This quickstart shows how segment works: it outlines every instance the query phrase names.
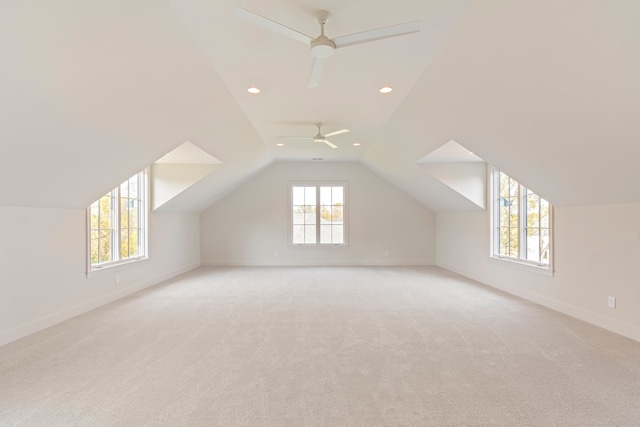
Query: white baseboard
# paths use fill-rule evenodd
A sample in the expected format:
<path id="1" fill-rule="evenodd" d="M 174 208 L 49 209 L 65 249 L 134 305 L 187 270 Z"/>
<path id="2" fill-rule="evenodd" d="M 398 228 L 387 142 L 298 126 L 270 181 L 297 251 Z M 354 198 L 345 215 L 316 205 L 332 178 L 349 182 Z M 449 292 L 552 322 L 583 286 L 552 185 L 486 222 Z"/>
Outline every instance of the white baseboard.
<path id="1" fill-rule="evenodd" d="M 171 278 L 187 272 L 200 266 L 200 263 L 195 263 L 136 284 L 122 288 L 110 293 L 34 320 L 5 331 L 0 332 L 0 346 L 4 345 L 80 315 L 149 287 L 155 285 Z"/>
<path id="2" fill-rule="evenodd" d="M 437 265 L 440 267 L 481 283 L 527 300 L 594 325 L 615 333 L 640 342 L 640 328 L 599 314 L 594 312 L 541 295 L 526 291 L 507 283 L 501 283 L 478 274 L 446 264 L 438 263 Z"/>
<path id="3" fill-rule="evenodd" d="M 264 262 L 264 260 L 256 260 L 234 261 L 229 260 L 223 261 L 213 261 L 209 260 L 200 262 L 203 266 L 234 267 L 292 267 L 315 266 L 405 266 L 419 266 L 436 265 L 433 263 L 429 263 L 424 260 L 415 260 L 411 261 L 403 260 L 391 260 L 382 262 L 379 260 L 357 260 L 359 261 L 346 260 L 343 262 L 320 260 L 291 261 L 291 260 L 276 262 Z"/>

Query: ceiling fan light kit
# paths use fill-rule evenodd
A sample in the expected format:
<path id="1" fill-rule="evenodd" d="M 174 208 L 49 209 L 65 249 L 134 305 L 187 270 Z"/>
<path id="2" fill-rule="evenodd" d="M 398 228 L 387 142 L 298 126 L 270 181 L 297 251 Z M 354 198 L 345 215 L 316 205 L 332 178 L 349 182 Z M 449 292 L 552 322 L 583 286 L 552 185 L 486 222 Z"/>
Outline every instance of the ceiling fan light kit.
<path id="1" fill-rule="evenodd" d="M 326 37 L 322 38 L 319 38 L 311 42 L 311 52 L 314 57 L 320 59 L 325 59 L 332 56 L 335 48 L 335 44 L 330 40 Z"/>

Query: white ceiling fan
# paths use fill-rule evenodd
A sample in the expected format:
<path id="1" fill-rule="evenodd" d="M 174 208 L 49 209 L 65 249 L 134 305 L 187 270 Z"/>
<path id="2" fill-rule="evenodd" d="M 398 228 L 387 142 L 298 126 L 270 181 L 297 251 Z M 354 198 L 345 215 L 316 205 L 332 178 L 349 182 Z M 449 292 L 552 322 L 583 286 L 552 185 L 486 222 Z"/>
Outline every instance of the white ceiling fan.
<path id="1" fill-rule="evenodd" d="M 331 56 L 335 49 L 392 37 L 408 34 L 420 31 L 420 21 L 414 21 L 375 29 L 330 39 L 324 33 L 324 26 L 329 16 L 329 12 L 322 10 L 318 11 L 314 14 L 320 26 L 320 35 L 314 38 L 242 8 L 238 7 L 236 10 L 238 15 L 262 27 L 306 44 L 311 47 L 312 63 L 308 87 L 318 87 L 322 70 L 323 60 Z"/>
<path id="2" fill-rule="evenodd" d="M 285 136 L 275 137 L 278 139 L 288 139 L 307 140 L 311 140 L 315 142 L 325 143 L 325 144 L 334 149 L 338 147 L 327 139 L 327 137 L 335 136 L 349 132 L 348 128 L 339 130 L 323 135 L 321 130 L 322 124 L 317 122 L 315 125 L 318 129 L 316 135 L 312 137 L 292 136 Z"/>

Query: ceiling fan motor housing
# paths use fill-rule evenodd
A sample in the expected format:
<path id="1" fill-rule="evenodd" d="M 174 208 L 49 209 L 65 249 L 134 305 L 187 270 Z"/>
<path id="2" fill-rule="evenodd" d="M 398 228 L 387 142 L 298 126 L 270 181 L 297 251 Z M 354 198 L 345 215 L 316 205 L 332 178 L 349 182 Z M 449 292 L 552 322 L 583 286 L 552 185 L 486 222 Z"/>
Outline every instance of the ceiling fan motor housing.
<path id="1" fill-rule="evenodd" d="M 322 35 L 317 38 L 311 42 L 311 52 L 314 57 L 320 59 L 324 59 L 329 57 L 333 55 L 335 47 L 334 42 L 329 39 L 325 36 Z"/>

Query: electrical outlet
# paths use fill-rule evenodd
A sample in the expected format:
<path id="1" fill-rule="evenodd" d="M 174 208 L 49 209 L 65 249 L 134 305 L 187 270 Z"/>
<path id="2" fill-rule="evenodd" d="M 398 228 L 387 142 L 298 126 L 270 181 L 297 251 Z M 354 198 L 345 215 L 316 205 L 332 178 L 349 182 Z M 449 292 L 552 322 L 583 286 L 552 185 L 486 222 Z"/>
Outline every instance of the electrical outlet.
<path id="1" fill-rule="evenodd" d="M 385 256 L 389 256 L 389 252 L 387 249 L 385 252 Z"/>
<path id="2" fill-rule="evenodd" d="M 120 283 L 120 277 L 117 273 L 115 276 L 115 283 L 118 284 Z"/>
<path id="3" fill-rule="evenodd" d="M 608 299 L 608 307 L 613 308 L 617 307 L 616 306 L 616 298 L 613 296 L 609 296 Z"/>

